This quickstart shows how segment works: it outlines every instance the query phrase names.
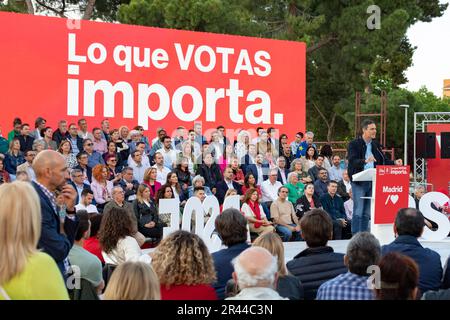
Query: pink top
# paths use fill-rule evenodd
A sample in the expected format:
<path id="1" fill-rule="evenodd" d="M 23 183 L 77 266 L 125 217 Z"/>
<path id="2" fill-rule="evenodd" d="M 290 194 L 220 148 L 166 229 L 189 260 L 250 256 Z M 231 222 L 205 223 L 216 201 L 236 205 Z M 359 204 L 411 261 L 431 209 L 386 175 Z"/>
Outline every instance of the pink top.
<path id="1" fill-rule="evenodd" d="M 113 183 L 110 181 L 106 181 L 106 188 L 97 181 L 94 178 L 91 184 L 91 189 L 93 192 L 95 200 L 97 204 L 102 204 L 110 200 L 112 196 Z"/>

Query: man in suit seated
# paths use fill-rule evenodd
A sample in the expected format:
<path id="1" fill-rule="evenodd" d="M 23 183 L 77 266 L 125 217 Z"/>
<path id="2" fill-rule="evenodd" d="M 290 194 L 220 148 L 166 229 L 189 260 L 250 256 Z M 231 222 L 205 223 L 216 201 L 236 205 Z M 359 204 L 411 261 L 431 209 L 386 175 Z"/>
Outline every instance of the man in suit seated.
<path id="1" fill-rule="evenodd" d="M 289 173 L 289 169 L 286 168 L 286 160 L 284 156 L 280 156 L 277 160 L 277 166 L 278 170 L 277 181 L 278 181 L 283 185 L 287 184 L 288 182 L 287 177 Z"/>
<path id="2" fill-rule="evenodd" d="M 226 193 L 228 189 L 234 189 L 239 193 L 237 194 L 242 195 L 241 187 L 238 183 L 233 180 L 233 175 L 234 177 L 233 171 L 231 168 L 227 167 L 224 171 L 224 179 L 217 184 L 216 187 L 217 189 L 216 196 L 219 202 L 219 204 L 223 204 L 225 196 Z"/>
<path id="3" fill-rule="evenodd" d="M 256 181 L 256 185 L 261 186 L 261 185 L 264 181 L 268 179 L 269 168 L 269 164 L 268 163 L 264 163 L 264 157 L 262 154 L 258 154 L 255 159 L 256 163 L 255 164 L 251 164 L 247 166 L 247 170 L 246 174 L 251 173 L 252 173 L 255 178 Z"/>

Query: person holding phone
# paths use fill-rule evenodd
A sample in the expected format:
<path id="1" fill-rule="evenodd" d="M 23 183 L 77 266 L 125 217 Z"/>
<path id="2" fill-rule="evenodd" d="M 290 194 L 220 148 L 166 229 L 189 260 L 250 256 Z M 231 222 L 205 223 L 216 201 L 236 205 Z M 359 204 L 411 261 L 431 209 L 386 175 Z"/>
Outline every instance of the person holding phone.
<path id="1" fill-rule="evenodd" d="M 51 150 L 44 150 L 37 155 L 33 163 L 33 169 L 36 175 L 36 180 L 31 183 L 37 192 L 40 200 L 42 220 L 42 229 L 40 238 L 38 244 L 38 248 L 49 254 L 56 262 L 65 279 L 69 270 L 69 265 L 67 257 L 73 244 L 78 225 L 78 221 L 75 215 L 75 209 L 77 194 L 76 190 L 71 185 L 67 183 L 68 175 L 68 170 L 64 157 L 58 152 Z M 64 200 L 64 204 L 66 208 L 66 215 L 62 228 L 58 214 L 55 193 L 58 190 Z"/>

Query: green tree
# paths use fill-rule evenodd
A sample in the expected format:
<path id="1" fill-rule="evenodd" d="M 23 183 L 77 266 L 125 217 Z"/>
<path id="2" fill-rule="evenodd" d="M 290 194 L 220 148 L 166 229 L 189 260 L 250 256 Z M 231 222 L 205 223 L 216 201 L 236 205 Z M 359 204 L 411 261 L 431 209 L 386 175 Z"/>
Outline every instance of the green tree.
<path id="1" fill-rule="evenodd" d="M 407 28 L 418 21 L 431 21 L 432 18 L 441 16 L 447 5 L 441 5 L 438 0 L 400 1 L 380 0 L 375 3 L 381 8 L 381 30 L 369 30 L 366 23 L 369 16 L 365 10 L 375 2 L 367 0 L 339 1 L 304 0 L 171 0 L 131 0 L 128 5 L 123 5 L 119 8 L 118 17 L 120 22 L 150 26 L 253 36 L 307 42 L 307 127 L 315 131 L 319 139 L 333 140 L 348 139 L 353 135 L 354 111 L 354 97 L 355 91 L 373 92 L 379 94 L 381 90 L 394 89 L 407 81 L 404 72 L 411 64 L 414 50 L 406 37 Z"/>

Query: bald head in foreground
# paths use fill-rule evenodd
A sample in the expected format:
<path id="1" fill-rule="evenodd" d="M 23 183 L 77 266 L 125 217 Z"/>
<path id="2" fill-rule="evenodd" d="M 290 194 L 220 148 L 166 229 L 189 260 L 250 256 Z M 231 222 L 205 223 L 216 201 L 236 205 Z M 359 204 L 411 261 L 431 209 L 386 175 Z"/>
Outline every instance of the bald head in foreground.
<path id="1" fill-rule="evenodd" d="M 260 247 L 250 247 L 244 251 L 237 257 L 232 262 L 234 266 L 233 279 L 240 289 L 240 293 L 233 297 L 226 299 L 229 300 L 285 300 L 274 289 L 276 286 L 278 274 L 277 260 L 267 249 Z"/>

